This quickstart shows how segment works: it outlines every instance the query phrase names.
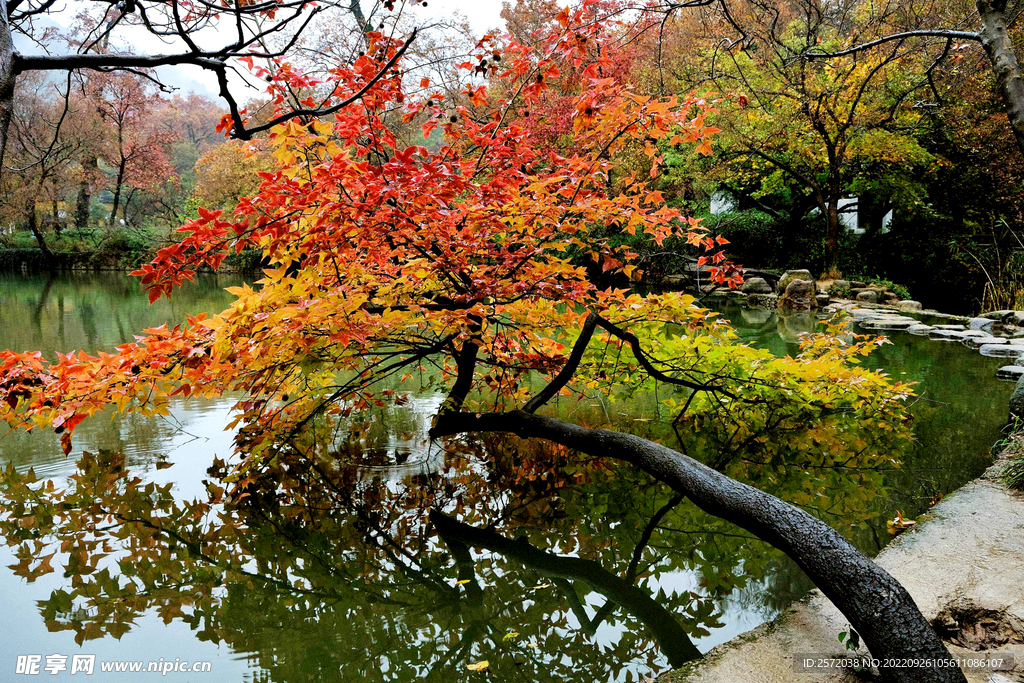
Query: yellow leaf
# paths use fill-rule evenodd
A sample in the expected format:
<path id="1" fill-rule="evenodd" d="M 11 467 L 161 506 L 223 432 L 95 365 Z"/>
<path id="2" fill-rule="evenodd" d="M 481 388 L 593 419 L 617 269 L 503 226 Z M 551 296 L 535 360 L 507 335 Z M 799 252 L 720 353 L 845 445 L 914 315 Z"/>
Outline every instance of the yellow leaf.
<path id="1" fill-rule="evenodd" d="M 483 660 L 466 666 L 468 670 L 475 671 L 482 671 L 486 670 L 489 666 L 489 660 Z"/>

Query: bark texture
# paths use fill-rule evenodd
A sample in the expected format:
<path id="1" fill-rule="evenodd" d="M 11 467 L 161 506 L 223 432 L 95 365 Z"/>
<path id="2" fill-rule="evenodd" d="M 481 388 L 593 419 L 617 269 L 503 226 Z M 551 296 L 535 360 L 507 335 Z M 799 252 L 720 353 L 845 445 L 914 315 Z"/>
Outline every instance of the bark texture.
<path id="1" fill-rule="evenodd" d="M 1024 79 L 1007 30 L 1005 15 L 1007 0 L 977 0 L 976 4 L 978 9 L 982 27 L 980 34 L 982 44 L 989 58 L 1000 91 L 1007 106 L 1007 114 L 1019 148 L 1024 152 Z"/>
<path id="2" fill-rule="evenodd" d="M 938 660 L 949 659 L 949 652 L 900 583 L 857 550 L 837 531 L 812 515 L 758 489 L 736 481 L 679 452 L 637 436 L 601 429 L 591 429 L 523 411 L 485 414 L 449 413 L 440 415 L 431 433 L 435 436 L 472 432 L 507 432 L 526 438 L 542 438 L 597 457 L 612 458 L 634 465 L 687 496 L 695 505 L 748 531 L 790 555 L 847 618 L 876 658 Z M 915 683 L 962 683 L 967 681 L 959 668 L 928 666 L 907 668 L 885 668 L 880 672 L 884 681 Z"/>
<path id="3" fill-rule="evenodd" d="M 13 111 L 13 100 L 16 75 L 14 69 L 14 59 L 15 55 L 12 35 L 6 11 L 2 11 L 0 15 L 0 169 L 2 169 L 7 143 L 8 130 Z"/>

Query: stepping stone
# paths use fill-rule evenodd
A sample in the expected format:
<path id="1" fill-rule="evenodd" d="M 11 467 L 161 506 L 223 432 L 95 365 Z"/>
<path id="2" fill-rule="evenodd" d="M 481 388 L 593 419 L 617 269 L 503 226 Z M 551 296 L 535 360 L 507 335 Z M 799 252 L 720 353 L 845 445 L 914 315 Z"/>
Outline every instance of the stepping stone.
<path id="1" fill-rule="evenodd" d="M 981 330 L 995 324 L 994 319 L 984 318 L 972 318 L 968 320 L 968 327 L 972 330 Z"/>
<path id="2" fill-rule="evenodd" d="M 933 330 L 933 326 L 922 324 L 915 324 L 906 329 L 908 333 L 920 336 L 927 336 Z"/>
<path id="3" fill-rule="evenodd" d="M 1007 365 L 999 368 L 996 373 L 996 377 L 999 379 L 1018 380 L 1024 373 L 1024 366 L 1018 365 Z"/>
<path id="4" fill-rule="evenodd" d="M 892 318 L 874 318 L 860 321 L 860 325 L 863 329 L 872 330 L 905 330 L 916 324 L 916 320 Z"/>
<path id="5" fill-rule="evenodd" d="M 965 330 L 965 326 L 961 324 L 938 324 L 932 326 L 938 330 L 942 330 L 961 331 Z"/>
<path id="6" fill-rule="evenodd" d="M 963 330 L 958 330 L 942 329 L 937 326 L 928 333 L 929 339 L 941 341 L 958 341 L 966 337 L 973 336 L 968 334 Z"/>
<path id="7" fill-rule="evenodd" d="M 977 350 L 984 345 L 1006 345 L 1008 341 L 1004 338 L 989 336 L 979 336 L 977 337 L 970 337 L 964 338 L 962 343 L 969 348 Z M 1024 352 L 1024 348 L 1022 348 L 1022 352 Z"/>
<path id="8" fill-rule="evenodd" d="M 848 309 L 848 313 L 856 320 L 868 319 L 878 317 L 877 311 L 856 308 L 854 309 Z"/>
<path id="9" fill-rule="evenodd" d="M 1024 352 L 1024 348 L 1014 345 L 986 344 L 979 347 L 979 353 L 984 356 L 991 357 L 1011 358 L 1018 357 Z"/>

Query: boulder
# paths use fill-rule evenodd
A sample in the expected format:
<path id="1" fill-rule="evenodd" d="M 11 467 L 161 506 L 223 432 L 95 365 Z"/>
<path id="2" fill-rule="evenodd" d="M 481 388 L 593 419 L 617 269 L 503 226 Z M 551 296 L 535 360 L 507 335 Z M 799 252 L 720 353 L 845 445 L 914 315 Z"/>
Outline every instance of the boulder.
<path id="1" fill-rule="evenodd" d="M 1017 385 L 1010 398 L 1009 405 L 1009 413 L 1010 419 L 1024 419 L 1024 375 L 1018 379 Z"/>
<path id="2" fill-rule="evenodd" d="M 774 292 L 771 286 L 765 279 L 758 277 L 752 277 L 745 280 L 741 288 L 742 292 L 747 293 L 754 293 L 765 294 Z"/>
<path id="3" fill-rule="evenodd" d="M 851 281 L 850 284 L 851 289 L 854 288 L 863 288 L 867 287 L 867 283 L 860 281 Z"/>
<path id="4" fill-rule="evenodd" d="M 815 283 L 810 280 L 798 280 L 791 280 L 786 287 L 785 292 L 778 300 L 778 308 L 791 311 L 807 311 L 816 309 L 818 306 L 816 295 Z"/>
<path id="5" fill-rule="evenodd" d="M 1024 366 L 1018 365 L 1008 365 L 999 368 L 996 372 L 996 377 L 999 379 L 1005 379 L 1016 380 L 1019 382 L 1021 377 L 1024 376 Z"/>
<path id="6" fill-rule="evenodd" d="M 813 278 L 809 270 L 804 269 L 800 269 L 796 270 L 787 270 L 780 278 L 778 282 L 778 292 L 785 293 L 790 283 L 797 280 L 813 281 Z"/>
<path id="7" fill-rule="evenodd" d="M 995 311 L 983 313 L 980 317 L 1000 321 L 1006 320 L 1010 315 L 1015 312 L 1011 310 L 1004 309 Z"/>
<path id="8" fill-rule="evenodd" d="M 865 289 L 856 294 L 856 300 L 862 302 L 877 303 L 879 299 L 879 295 L 877 291 L 868 289 Z"/>
<path id="9" fill-rule="evenodd" d="M 880 292 L 879 298 L 880 302 L 885 303 L 892 303 L 900 301 L 899 296 L 892 292 L 887 290 Z"/>
<path id="10" fill-rule="evenodd" d="M 819 308 L 823 308 L 828 305 L 830 301 L 830 296 L 826 293 L 818 293 L 816 296 L 817 303 Z"/>
<path id="11" fill-rule="evenodd" d="M 920 302 L 912 300 L 902 300 L 897 302 L 896 306 L 897 310 L 904 312 L 919 311 L 923 308 Z"/>
<path id="12" fill-rule="evenodd" d="M 832 286 L 839 289 L 851 289 L 851 282 L 847 280 L 833 280 Z"/>

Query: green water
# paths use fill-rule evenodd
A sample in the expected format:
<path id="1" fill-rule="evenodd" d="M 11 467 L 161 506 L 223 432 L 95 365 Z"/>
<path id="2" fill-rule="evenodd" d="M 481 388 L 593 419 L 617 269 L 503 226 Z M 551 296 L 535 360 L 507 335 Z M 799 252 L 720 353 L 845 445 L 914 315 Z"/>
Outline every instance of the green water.
<path id="1" fill-rule="evenodd" d="M 703 514 L 636 471 L 591 463 L 566 465 L 578 478 L 534 476 L 523 464 L 552 457 L 535 445 L 497 438 L 469 439 L 440 448 L 425 443 L 426 423 L 439 398 L 424 393 L 402 411 L 383 410 L 365 428 L 379 446 L 359 453 L 359 464 L 337 475 L 346 486 L 324 493 L 306 525 L 275 516 L 272 504 L 246 517 L 247 532 L 233 556 L 259 576 L 303 577 L 304 591 L 272 582 L 176 575 L 159 599 L 164 607 L 208 584 L 210 600 L 164 620 L 155 607 L 130 616 L 120 640 L 110 635 L 76 644 L 73 630 L 96 615 L 48 612 L 37 603 L 71 583 L 59 570 L 30 584 L 7 569 L 0 570 L 0 593 L 5 601 L 4 637 L 0 644 L 0 680 L 13 679 L 18 654 L 95 654 L 98 661 L 211 661 L 212 674 L 95 674 L 93 680 L 266 681 L 635 681 L 687 660 L 693 647 L 703 652 L 773 617 L 809 588 L 806 578 L 785 558 L 737 529 Z M 822 495 L 839 512 L 850 498 L 866 506 L 868 521 L 848 530 L 865 552 L 874 553 L 888 540 L 884 522 L 898 510 L 910 517 L 983 471 L 1005 414 L 1010 385 L 993 379 L 1000 362 L 957 345 L 900 334 L 866 362 L 901 379 L 921 382 L 914 407 L 916 441 L 904 455 L 901 467 L 843 481 Z M 0 347 L 45 352 L 111 349 L 139 330 L 226 306 L 232 278 L 202 278 L 166 302 L 150 308 L 132 281 L 110 274 L 0 279 Z M 166 418 L 123 417 L 88 421 L 78 428 L 72 458 L 63 457 L 52 434 L 9 434 L 0 440 L 1 459 L 60 481 L 72 474 L 82 451 L 124 454 L 126 465 L 146 481 L 173 484 L 173 495 L 184 502 L 204 493 L 201 481 L 214 456 L 229 457 L 233 435 L 225 430 L 232 401 L 178 401 Z M 775 353 L 796 353 L 796 335 L 813 323 L 762 312 L 723 308 L 744 338 Z M 657 421 L 656 403 L 639 401 L 614 407 L 618 424 L 644 430 Z M 427 526 L 426 500 L 459 512 Z M 466 665 L 487 659 L 489 674 L 473 673 Z M 863 481 L 875 482 L 885 495 L 864 494 Z M 8 550 L 0 565 L 14 561 Z"/>

